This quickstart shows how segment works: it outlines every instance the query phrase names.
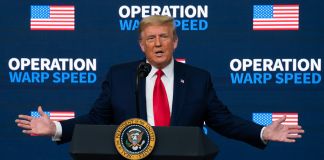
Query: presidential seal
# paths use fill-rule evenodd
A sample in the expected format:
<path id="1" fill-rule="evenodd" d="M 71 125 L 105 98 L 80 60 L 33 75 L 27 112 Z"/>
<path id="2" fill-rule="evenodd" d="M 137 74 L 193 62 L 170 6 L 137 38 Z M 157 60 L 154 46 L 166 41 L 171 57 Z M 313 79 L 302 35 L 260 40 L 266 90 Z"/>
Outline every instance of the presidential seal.
<path id="1" fill-rule="evenodd" d="M 148 156 L 152 151 L 155 145 L 155 134 L 153 128 L 145 121 L 141 119 L 136 118 L 132 118 L 132 119 L 127 120 L 120 124 L 116 131 L 114 139 L 116 149 L 124 158 L 132 160 L 138 159 L 142 159 Z"/>

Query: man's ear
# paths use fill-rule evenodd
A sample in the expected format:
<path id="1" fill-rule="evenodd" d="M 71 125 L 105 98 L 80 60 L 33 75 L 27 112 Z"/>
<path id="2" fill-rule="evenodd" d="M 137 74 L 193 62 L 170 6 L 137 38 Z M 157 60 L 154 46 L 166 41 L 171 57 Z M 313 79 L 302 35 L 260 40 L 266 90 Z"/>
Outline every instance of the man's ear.
<path id="1" fill-rule="evenodd" d="M 173 44 L 174 47 L 172 48 L 176 49 L 178 44 L 178 38 L 176 38 L 173 43 Z"/>
<path id="2" fill-rule="evenodd" d="M 145 48 L 143 43 L 145 43 L 141 40 L 139 40 L 139 44 L 143 53 L 145 53 Z"/>

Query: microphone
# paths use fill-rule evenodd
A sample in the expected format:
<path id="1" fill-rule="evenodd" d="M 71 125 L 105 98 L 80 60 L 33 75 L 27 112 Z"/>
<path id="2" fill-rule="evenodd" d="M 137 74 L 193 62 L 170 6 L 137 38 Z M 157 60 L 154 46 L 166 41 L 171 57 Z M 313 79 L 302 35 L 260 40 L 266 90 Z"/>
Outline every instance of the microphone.
<path id="1" fill-rule="evenodd" d="M 138 67 L 137 70 L 137 75 L 139 78 L 143 78 L 147 77 L 147 76 L 150 72 L 152 68 L 150 64 L 143 62 L 141 62 Z"/>
<path id="2" fill-rule="evenodd" d="M 140 116 L 140 97 L 139 93 L 140 94 L 139 90 L 140 86 L 140 79 L 146 78 L 148 74 L 149 74 L 152 68 L 153 67 L 149 64 L 145 62 L 141 62 L 137 68 L 136 81 L 136 87 L 135 91 L 136 101 L 136 114 L 138 119 Z"/>

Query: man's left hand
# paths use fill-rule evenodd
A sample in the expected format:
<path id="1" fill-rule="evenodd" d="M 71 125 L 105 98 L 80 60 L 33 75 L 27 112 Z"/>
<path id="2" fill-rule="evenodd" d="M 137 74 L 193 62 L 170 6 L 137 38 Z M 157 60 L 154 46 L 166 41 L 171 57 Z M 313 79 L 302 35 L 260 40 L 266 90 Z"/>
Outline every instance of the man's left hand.
<path id="1" fill-rule="evenodd" d="M 303 137 L 300 135 L 304 133 L 304 131 L 301 126 L 291 126 L 280 124 L 286 120 L 286 116 L 285 116 L 275 121 L 270 125 L 265 128 L 262 136 L 263 140 L 268 141 L 287 142 L 292 143 L 297 141 L 295 139 Z"/>

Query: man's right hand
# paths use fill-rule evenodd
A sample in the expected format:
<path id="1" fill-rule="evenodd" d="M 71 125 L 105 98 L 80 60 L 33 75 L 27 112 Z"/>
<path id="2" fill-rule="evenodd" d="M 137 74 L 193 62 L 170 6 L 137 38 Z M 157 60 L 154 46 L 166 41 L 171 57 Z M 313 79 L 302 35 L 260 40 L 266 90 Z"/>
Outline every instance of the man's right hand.
<path id="1" fill-rule="evenodd" d="M 51 121 L 49 117 L 45 114 L 41 107 L 40 105 L 38 108 L 38 113 L 39 113 L 41 117 L 37 118 L 32 117 L 27 115 L 21 115 L 17 116 L 20 117 L 14 121 L 17 123 L 17 126 L 23 129 L 23 133 L 31 135 L 35 134 L 41 136 L 54 136 L 56 131 L 56 127 L 53 121 Z"/>

